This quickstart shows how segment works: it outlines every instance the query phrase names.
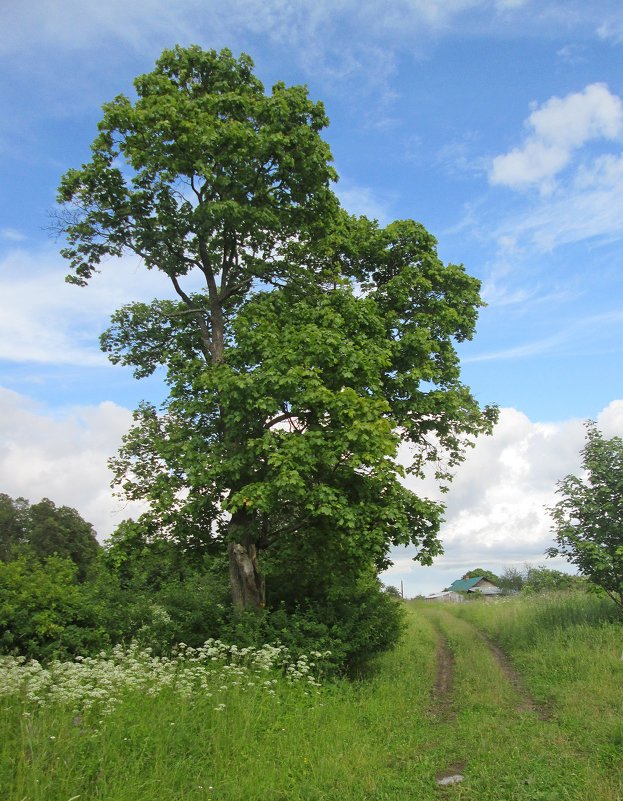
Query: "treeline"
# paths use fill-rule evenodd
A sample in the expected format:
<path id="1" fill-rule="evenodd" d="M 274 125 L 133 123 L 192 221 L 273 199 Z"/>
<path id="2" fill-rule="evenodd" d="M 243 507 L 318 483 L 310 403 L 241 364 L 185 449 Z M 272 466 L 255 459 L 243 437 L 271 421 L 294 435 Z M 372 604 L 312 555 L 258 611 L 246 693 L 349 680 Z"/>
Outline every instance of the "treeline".
<path id="1" fill-rule="evenodd" d="M 295 573 L 288 580 L 282 565 L 266 565 L 271 586 L 270 605 L 258 612 L 236 610 L 231 602 L 226 551 L 199 544 L 184 547 L 151 533 L 142 524 L 125 520 L 104 546 L 98 543 L 94 529 L 72 508 L 56 505 L 46 498 L 35 504 L 0 493 L 0 651 L 43 660 L 92 654 L 121 642 L 136 641 L 158 653 L 166 653 L 179 641 L 196 647 L 211 637 L 246 646 L 280 641 L 297 653 L 317 649 L 332 651 L 331 666 L 336 671 L 354 671 L 375 654 L 391 646 L 401 633 L 402 615 L 400 605 L 383 590 L 373 571 L 352 579 L 317 575 L 315 589 L 309 584 L 303 604 Z"/>
<path id="2" fill-rule="evenodd" d="M 587 589 L 588 585 L 586 578 L 542 566 L 533 566 L 525 564 L 523 568 L 511 567 L 505 568 L 498 580 L 498 586 L 504 590 L 515 592 L 521 592 L 525 594 L 537 594 L 564 590 Z"/>
<path id="3" fill-rule="evenodd" d="M 526 564 L 521 567 L 513 566 L 505 567 L 502 573 L 498 575 L 489 570 L 481 568 L 476 568 L 465 573 L 461 578 L 466 579 L 480 576 L 485 578 L 507 593 L 523 592 L 525 594 L 538 594 L 546 592 L 587 588 L 587 581 L 584 577 L 573 575 L 541 565 L 537 566 Z"/>

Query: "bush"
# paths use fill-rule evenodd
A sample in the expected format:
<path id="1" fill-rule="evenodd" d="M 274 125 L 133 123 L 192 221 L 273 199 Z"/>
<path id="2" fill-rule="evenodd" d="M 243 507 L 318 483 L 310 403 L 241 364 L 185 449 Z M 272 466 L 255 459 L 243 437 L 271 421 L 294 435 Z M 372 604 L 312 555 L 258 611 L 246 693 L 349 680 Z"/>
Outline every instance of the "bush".
<path id="1" fill-rule="evenodd" d="M 68 558 L 53 556 L 41 561 L 23 556 L 9 563 L 0 562 L 0 652 L 16 652 L 35 659 L 64 658 L 94 651 L 109 643 L 108 633 L 99 625 L 97 606 L 90 587 L 77 581 L 78 567 Z"/>

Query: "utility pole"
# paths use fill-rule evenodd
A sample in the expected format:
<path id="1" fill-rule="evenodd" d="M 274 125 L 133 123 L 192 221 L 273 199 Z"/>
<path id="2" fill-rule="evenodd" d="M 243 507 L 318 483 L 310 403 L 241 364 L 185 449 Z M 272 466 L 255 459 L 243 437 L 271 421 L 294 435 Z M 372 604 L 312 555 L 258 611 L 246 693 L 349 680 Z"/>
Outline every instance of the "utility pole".
<path id="1" fill-rule="evenodd" d="M 403 600 L 404 598 L 404 593 L 403 580 L 401 580 L 401 596 Z"/>

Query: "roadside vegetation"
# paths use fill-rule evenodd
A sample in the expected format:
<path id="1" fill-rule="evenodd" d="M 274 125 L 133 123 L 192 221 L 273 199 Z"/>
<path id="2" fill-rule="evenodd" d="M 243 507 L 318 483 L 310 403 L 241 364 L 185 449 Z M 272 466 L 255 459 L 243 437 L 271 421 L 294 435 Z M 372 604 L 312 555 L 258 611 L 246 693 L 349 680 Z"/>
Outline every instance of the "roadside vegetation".
<path id="1" fill-rule="evenodd" d="M 307 88 L 276 83 L 269 94 L 254 73 L 251 58 L 193 47 L 165 50 L 151 73 L 137 77 L 132 98 L 120 95 L 104 106 L 89 162 L 64 174 L 59 189 L 56 228 L 65 237 L 70 283 L 86 287 L 109 259 L 132 254 L 168 279 L 176 297 L 122 305 L 100 342 L 112 362 L 132 368 L 137 379 L 164 370 L 169 394 L 159 408 L 145 400 L 110 467 L 120 496 L 146 504 L 140 519 L 123 521 L 103 547 L 77 510 L 0 494 L 0 799 L 14 801 L 405 801 L 433 799 L 447 791 L 466 801 L 622 801 L 623 711 L 620 610 L 622 603 L 623 440 L 607 440 L 589 423 L 582 478 L 569 476 L 559 484 L 560 501 L 552 511 L 556 545 L 548 550 L 577 566 L 585 580 L 540 567 L 506 573 L 498 582 L 510 597 L 490 602 L 405 604 L 378 581 L 396 546 L 414 546 L 415 560 L 427 566 L 441 553 L 442 505 L 409 491 L 403 480 L 406 472 L 423 477 L 430 466 L 443 489 L 476 436 L 492 433 L 499 410 L 481 406 L 462 380 L 456 345 L 473 337 L 481 301 L 479 281 L 438 257 L 436 239 L 413 219 L 386 225 L 346 213 L 331 189 L 337 177 L 322 131 L 328 123 L 322 104 L 310 99 Z M 412 464 L 398 463 L 399 445 L 411 447 Z M 606 596 L 585 595 L 587 580 Z M 478 567 L 468 577 L 498 578 Z"/>
<path id="2" fill-rule="evenodd" d="M 561 594 L 458 604 L 407 602 L 408 629 L 397 649 L 376 659 L 369 675 L 356 681 L 324 678 L 322 652 L 289 662 L 284 651 L 247 652 L 212 643 L 203 653 L 189 649 L 166 661 L 138 651 L 118 651 L 104 669 L 105 658 L 51 668 L 55 678 L 33 697 L 23 676 L 41 672 L 20 660 L 4 659 L 0 721 L 0 786 L 9 801 L 67 801 L 78 797 L 111 801 L 172 801 L 176 799 L 311 801 L 408 801 L 451 797 L 476 801 L 555 801 L 617 801 L 623 796 L 623 717 L 621 627 L 613 621 L 612 602 L 586 594 Z M 94 669 L 103 697 L 89 701 L 52 689 Z M 438 779 L 458 772 L 464 781 L 442 790 Z M 502 645 L 507 663 L 503 665 L 488 638 Z M 445 682 L 438 681 L 444 652 L 447 661 Z"/>

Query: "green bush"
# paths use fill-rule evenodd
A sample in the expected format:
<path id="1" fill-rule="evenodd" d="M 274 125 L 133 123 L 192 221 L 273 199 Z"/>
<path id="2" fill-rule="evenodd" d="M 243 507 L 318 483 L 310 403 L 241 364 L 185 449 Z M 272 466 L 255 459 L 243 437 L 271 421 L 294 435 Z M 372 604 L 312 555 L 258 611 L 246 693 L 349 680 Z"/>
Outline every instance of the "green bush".
<path id="1" fill-rule="evenodd" d="M 65 658 L 94 651 L 108 644 L 108 633 L 99 625 L 97 605 L 89 585 L 79 584 L 77 578 L 78 568 L 71 559 L 53 555 L 42 561 L 24 556 L 10 562 L 0 562 L 0 652 L 16 652 L 35 659 Z"/>

